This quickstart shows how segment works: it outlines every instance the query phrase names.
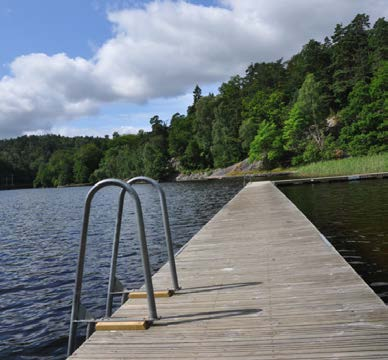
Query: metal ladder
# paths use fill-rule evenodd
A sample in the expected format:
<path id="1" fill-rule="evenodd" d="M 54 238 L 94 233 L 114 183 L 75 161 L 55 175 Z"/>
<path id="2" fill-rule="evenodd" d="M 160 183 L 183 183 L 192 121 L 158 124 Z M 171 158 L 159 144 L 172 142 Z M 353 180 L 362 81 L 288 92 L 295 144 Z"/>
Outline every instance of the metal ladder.
<path id="1" fill-rule="evenodd" d="M 153 186 L 158 192 L 159 196 L 163 222 L 166 244 L 168 255 L 172 285 L 174 291 L 178 291 L 180 289 L 178 281 L 172 240 L 169 219 L 166 198 L 164 191 L 158 182 L 151 178 L 142 176 L 131 178 L 127 183 L 131 185 L 137 182 L 145 182 Z"/>
<path id="2" fill-rule="evenodd" d="M 158 182 L 151 178 L 142 176 L 138 176 L 127 181 L 127 184 L 131 185 L 135 183 L 144 182 L 150 184 L 158 191 L 160 202 L 167 250 L 173 290 L 168 290 L 165 296 L 171 296 L 176 291 L 180 290 L 177 274 L 172 240 L 166 200 L 165 194 L 162 188 Z M 116 225 L 115 239 L 116 239 L 112 253 L 111 268 L 109 281 L 105 315 L 107 317 L 111 316 L 112 312 L 113 298 L 116 295 L 122 295 L 122 303 L 126 301 L 128 296 L 129 291 L 125 289 L 115 275 L 118 250 L 118 239 L 120 238 L 124 201 L 126 190 L 124 189 L 120 193 Z"/>
<path id="3" fill-rule="evenodd" d="M 158 190 L 159 194 L 168 253 L 173 286 L 175 291 L 179 289 L 169 222 L 166 201 L 164 192 L 161 187 L 155 180 L 145 177 L 136 177 L 126 182 L 116 179 L 108 179 L 100 181 L 89 190 L 85 202 L 80 245 L 77 268 L 71 315 L 69 335 L 68 350 L 67 355 L 69 356 L 74 352 L 78 323 L 87 323 L 86 338 L 90 336 L 94 330 L 96 323 L 106 320 L 112 313 L 113 296 L 118 295 L 122 295 L 122 303 L 127 299 L 129 291 L 125 289 L 121 283 L 116 277 L 116 270 L 122 220 L 124 200 L 127 193 L 131 196 L 135 203 L 138 233 L 140 244 L 142 262 L 145 281 L 146 295 L 148 303 L 149 321 L 150 323 L 158 318 L 156 308 L 154 291 L 151 274 L 141 203 L 137 193 L 130 184 L 141 181 L 151 184 Z M 120 194 L 111 259 L 106 308 L 106 317 L 97 321 L 81 303 L 82 284 L 90 213 L 90 209 L 93 198 L 98 191 L 109 186 L 115 186 L 122 189 Z"/>

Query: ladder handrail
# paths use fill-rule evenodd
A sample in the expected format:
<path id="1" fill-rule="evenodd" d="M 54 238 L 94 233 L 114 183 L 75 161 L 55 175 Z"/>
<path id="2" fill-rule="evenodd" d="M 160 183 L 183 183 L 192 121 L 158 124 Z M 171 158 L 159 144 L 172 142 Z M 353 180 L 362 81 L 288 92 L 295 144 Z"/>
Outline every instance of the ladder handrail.
<path id="1" fill-rule="evenodd" d="M 171 276 L 173 288 L 176 291 L 180 289 L 178 281 L 172 240 L 169 220 L 166 199 L 164 191 L 158 182 L 151 178 L 143 176 L 138 176 L 127 181 L 127 184 L 131 185 L 137 182 L 145 182 L 153 186 L 158 191 L 160 200 L 166 242 L 168 255 L 169 259 Z M 112 252 L 111 268 L 109 282 L 106 305 L 106 317 L 112 316 L 113 296 L 119 292 L 116 285 L 118 281 L 116 277 L 116 266 L 118 251 L 118 247 L 121 230 L 123 209 L 126 191 L 124 188 L 120 194 L 116 223 L 114 244 Z M 126 299 L 127 293 L 123 292 L 122 303 Z"/>
<path id="2" fill-rule="evenodd" d="M 105 179 L 94 185 L 88 192 L 85 202 L 83 219 L 77 269 L 70 324 L 68 348 L 68 357 L 72 354 L 74 350 L 79 314 L 86 311 L 82 306 L 80 301 L 81 299 L 82 283 L 87 240 L 91 204 L 95 194 L 101 189 L 108 186 L 114 186 L 121 187 L 123 196 L 127 193 L 132 197 L 135 202 L 138 231 L 138 235 L 140 243 L 142 261 L 147 294 L 148 306 L 150 320 L 157 320 L 157 315 L 151 273 L 144 227 L 144 223 L 141 205 L 138 195 L 131 185 L 121 180 L 115 179 Z M 113 253 L 118 249 L 118 245 L 120 234 L 116 230 L 113 248 L 112 255 L 117 258 L 117 254 Z M 116 229 L 120 228 L 116 222 Z"/>
<path id="3" fill-rule="evenodd" d="M 179 290 L 180 288 L 178 282 L 175 260 L 174 252 L 171 234 L 167 205 L 165 193 L 161 186 L 158 182 L 151 178 L 143 176 L 137 176 L 127 181 L 127 183 L 131 185 L 137 182 L 145 182 L 152 185 L 159 193 L 160 203 L 162 214 L 165 236 L 170 267 L 172 283 L 174 290 Z"/>

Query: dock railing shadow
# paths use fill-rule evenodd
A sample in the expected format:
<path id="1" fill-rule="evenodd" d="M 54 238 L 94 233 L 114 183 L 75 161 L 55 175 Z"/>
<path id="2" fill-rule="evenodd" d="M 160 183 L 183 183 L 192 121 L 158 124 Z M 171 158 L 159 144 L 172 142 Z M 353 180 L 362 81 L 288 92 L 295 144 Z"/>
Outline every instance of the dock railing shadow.
<path id="1" fill-rule="evenodd" d="M 161 322 L 154 325 L 157 326 L 167 326 L 178 325 L 209 320 L 215 320 L 233 317 L 249 316 L 250 315 L 258 314 L 264 310 L 256 308 L 258 309 L 251 308 L 253 309 L 243 309 L 221 310 L 211 311 L 186 314 L 168 317 L 163 317 Z M 171 321 L 168 320 L 171 319 Z"/>
<path id="2" fill-rule="evenodd" d="M 242 283 L 220 284 L 211 285 L 185 288 L 178 294 L 180 295 L 187 294 L 202 293 L 216 291 L 230 289 L 236 288 L 253 286 L 262 284 L 262 282 L 242 282 Z"/>

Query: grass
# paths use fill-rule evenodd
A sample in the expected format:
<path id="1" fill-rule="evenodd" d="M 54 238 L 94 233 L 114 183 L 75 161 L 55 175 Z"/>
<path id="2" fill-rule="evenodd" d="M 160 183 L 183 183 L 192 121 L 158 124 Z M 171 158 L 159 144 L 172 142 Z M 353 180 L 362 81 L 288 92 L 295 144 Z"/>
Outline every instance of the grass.
<path id="1" fill-rule="evenodd" d="M 288 172 L 293 173 L 292 177 L 316 177 L 335 176 L 361 174 L 373 173 L 388 172 L 388 152 L 382 154 L 358 157 L 351 157 L 343 159 L 323 161 L 309 164 L 304 166 L 288 168 L 278 168 L 270 170 L 254 170 L 244 171 L 237 168 L 223 175 L 222 177 L 256 175 L 269 176 Z M 186 171 L 183 174 L 187 175 L 199 173 L 206 173 L 206 175 L 210 175 L 213 170 L 207 169 L 202 170 Z"/>
<path id="2" fill-rule="evenodd" d="M 382 154 L 359 157 L 354 157 L 336 160 L 323 161 L 302 166 L 296 169 L 298 176 L 309 177 L 335 176 L 360 174 L 384 172 L 388 172 L 388 153 L 382 153 Z"/>

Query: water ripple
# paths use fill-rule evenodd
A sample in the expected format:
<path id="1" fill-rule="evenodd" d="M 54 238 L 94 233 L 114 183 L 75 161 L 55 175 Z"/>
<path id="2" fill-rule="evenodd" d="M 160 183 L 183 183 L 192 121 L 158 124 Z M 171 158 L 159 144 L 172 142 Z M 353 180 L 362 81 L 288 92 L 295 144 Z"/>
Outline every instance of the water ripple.
<path id="1" fill-rule="evenodd" d="M 84 200 L 89 187 L 75 188 L 14 190 L 0 192 L 0 297 L 0 359 L 65 359 L 72 294 L 73 290 Z M 167 197 L 175 252 L 183 245 L 242 187 L 242 182 L 232 182 L 163 184 Z M 93 202 L 84 279 L 83 303 L 97 316 L 102 316 L 104 309 L 118 195 L 117 189 L 106 189 L 97 194 Z M 133 204 L 126 200 L 120 254 L 118 261 L 118 277 L 129 288 L 138 288 L 143 281 Z M 136 185 L 145 215 L 145 223 L 152 270 L 156 272 L 167 259 L 158 196 L 148 185 Z"/>
<path id="2" fill-rule="evenodd" d="M 388 241 L 388 180 L 383 179 L 379 180 L 355 181 L 344 183 L 312 184 L 280 188 L 304 213 L 328 239 L 348 262 L 384 301 L 388 303 Z"/>

